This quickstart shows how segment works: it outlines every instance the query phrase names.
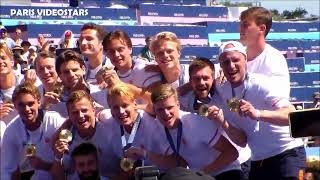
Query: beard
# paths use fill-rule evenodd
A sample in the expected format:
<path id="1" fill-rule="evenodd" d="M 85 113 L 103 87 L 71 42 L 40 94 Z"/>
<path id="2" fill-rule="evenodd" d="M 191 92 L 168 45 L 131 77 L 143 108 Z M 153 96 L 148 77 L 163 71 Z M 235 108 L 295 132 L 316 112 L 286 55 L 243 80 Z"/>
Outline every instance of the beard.
<path id="1" fill-rule="evenodd" d="M 91 175 L 90 176 L 86 176 L 82 174 L 78 174 L 80 180 L 99 180 L 100 178 L 98 171 L 99 170 L 94 170 L 96 171 L 91 171 Z"/>

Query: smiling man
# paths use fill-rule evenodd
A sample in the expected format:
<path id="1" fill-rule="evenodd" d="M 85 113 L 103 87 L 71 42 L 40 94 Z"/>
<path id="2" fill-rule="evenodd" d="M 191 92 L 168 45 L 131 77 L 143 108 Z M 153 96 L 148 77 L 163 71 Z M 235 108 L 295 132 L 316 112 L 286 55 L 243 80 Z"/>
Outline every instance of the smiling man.
<path id="1" fill-rule="evenodd" d="M 103 176 L 107 177 L 111 176 L 115 174 L 115 166 L 112 153 L 113 152 L 110 145 L 111 143 L 111 139 L 112 131 L 108 131 L 104 124 L 96 119 L 95 115 L 95 111 L 92 97 L 86 92 L 82 90 L 78 90 L 71 93 L 67 100 L 66 105 L 68 112 L 69 119 L 72 125 L 69 129 L 72 133 L 72 140 L 73 141 L 69 142 L 65 139 L 59 139 L 56 141 L 54 150 L 55 152 L 55 162 L 52 171 L 55 178 L 56 179 L 63 177 L 63 172 L 66 170 L 68 177 L 73 177 L 77 174 L 74 173 L 74 166 L 72 166 L 72 161 L 70 155 L 65 152 L 71 152 L 80 144 L 85 142 L 89 142 L 95 145 L 98 150 L 99 154 L 98 156 L 99 170 Z"/>
<path id="2" fill-rule="evenodd" d="M 237 151 L 227 139 L 222 134 L 222 128 L 217 123 L 213 122 L 208 119 L 189 112 L 182 111 L 181 112 L 176 90 L 173 89 L 170 84 L 163 84 L 154 89 L 151 96 L 157 118 L 164 127 L 164 129 L 168 141 L 172 150 L 176 156 L 180 156 L 186 160 L 191 169 L 201 170 L 213 176 L 217 177 L 226 171 L 229 170 L 228 165 L 237 159 L 238 155 Z M 217 109 L 211 112 L 212 118 L 222 119 L 222 113 Z M 179 164 L 178 159 L 177 162 Z"/>
<path id="3" fill-rule="evenodd" d="M 104 50 L 107 56 L 115 67 L 115 70 L 121 81 L 132 84 L 138 87 L 149 88 L 153 87 L 157 84 L 160 84 L 160 74 L 153 72 L 146 72 L 145 69 L 146 65 L 146 61 L 140 58 L 132 59 L 132 43 L 130 38 L 128 34 L 121 30 L 116 30 L 107 34 L 103 42 Z"/>
<path id="4" fill-rule="evenodd" d="M 188 65 L 181 65 L 180 62 L 181 49 L 182 49 L 180 40 L 178 38 L 175 33 L 169 32 L 161 32 L 156 35 L 154 40 L 152 42 L 151 46 L 151 50 L 155 56 L 155 60 L 157 63 L 162 73 L 163 79 L 162 77 L 162 82 L 171 84 L 173 87 L 177 88 L 181 86 L 189 81 L 188 69 Z"/>
<path id="5" fill-rule="evenodd" d="M 220 65 L 228 81 L 222 86 L 215 86 L 223 102 L 229 102 L 221 104 L 224 110 L 225 120 L 220 122 L 228 132 L 231 128 L 235 131 L 245 132 L 246 136 L 243 140 L 247 142 L 252 152 L 252 158 L 250 175 L 250 179 L 257 179 L 261 180 L 268 179 L 297 179 L 299 170 L 305 170 L 305 152 L 302 139 L 294 139 L 290 137 L 288 122 L 288 113 L 296 109 L 289 101 L 289 95 L 285 96 L 282 92 L 277 91 L 272 87 L 276 85 L 272 79 L 257 74 L 247 73 L 247 67 L 246 62 L 247 56 L 245 47 L 241 43 L 234 41 L 229 41 L 222 44 L 219 51 L 219 58 Z M 234 142 L 238 142 L 244 136 L 229 136 Z"/>
<path id="6" fill-rule="evenodd" d="M 52 179 L 48 172 L 50 169 L 54 158 L 51 145 L 51 137 L 64 121 L 64 119 L 55 112 L 46 112 L 39 110 L 40 106 L 40 94 L 37 88 L 33 85 L 29 83 L 24 83 L 18 86 L 17 86 L 13 94 L 13 100 L 15 107 L 19 114 L 20 117 L 10 123 L 5 132 L 3 140 L 3 146 L 1 149 L 1 179 L 9 179 L 13 178 L 13 175 L 21 173 L 22 178 L 29 178 L 33 175 L 32 179 Z M 30 153 L 28 149 L 31 147 L 35 150 Z"/>

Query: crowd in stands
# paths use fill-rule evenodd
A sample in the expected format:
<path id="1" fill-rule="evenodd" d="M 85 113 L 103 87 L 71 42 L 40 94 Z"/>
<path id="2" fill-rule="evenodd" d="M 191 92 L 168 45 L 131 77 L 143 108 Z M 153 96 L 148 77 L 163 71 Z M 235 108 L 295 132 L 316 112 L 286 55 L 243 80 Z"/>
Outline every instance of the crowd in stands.
<path id="1" fill-rule="evenodd" d="M 39 33 L 37 45 L 21 39 L 21 29 L 16 28 L 14 38 L 10 38 L 5 27 L 0 26 L 0 116 L 1 180 L 20 179 L 48 180 L 53 179 L 116 179 L 135 179 L 134 170 L 142 166 L 155 166 L 160 169 L 162 179 L 169 179 L 171 168 L 182 167 L 205 173 L 204 178 L 220 180 L 268 180 L 275 179 L 298 180 L 306 169 L 306 155 L 303 139 L 290 137 L 288 114 L 296 109 L 290 101 L 290 82 L 288 66 L 282 53 L 265 42 L 272 25 L 272 14 L 263 7 L 252 7 L 242 12 L 240 19 L 240 41 L 226 41 L 220 46 L 217 58 L 220 66 L 214 65 L 208 58 L 197 57 L 189 65 L 180 63 L 181 43 L 176 34 L 164 31 L 146 39 L 146 45 L 138 57 L 132 57 L 132 41 L 124 30 L 105 31 L 102 26 L 91 23 L 84 24 L 79 32 L 65 31 L 57 46 Z M 74 33 L 80 33 L 79 39 L 74 38 Z M 319 102 L 314 101 L 315 106 L 319 108 Z"/>

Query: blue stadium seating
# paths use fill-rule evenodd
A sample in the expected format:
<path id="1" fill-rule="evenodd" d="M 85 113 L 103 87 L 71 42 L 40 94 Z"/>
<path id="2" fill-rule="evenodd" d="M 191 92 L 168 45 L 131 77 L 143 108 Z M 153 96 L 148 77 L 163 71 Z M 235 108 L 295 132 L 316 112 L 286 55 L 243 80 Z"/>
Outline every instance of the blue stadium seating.
<path id="1" fill-rule="evenodd" d="M 320 72 L 291 72 L 290 75 L 290 83 L 291 87 L 305 87 L 320 86 L 320 81 L 319 76 L 320 78 Z"/>
<path id="2" fill-rule="evenodd" d="M 293 102 L 300 102 L 309 101 L 313 101 L 313 94 L 316 92 L 320 92 L 320 88 L 318 87 L 292 87 L 291 90 L 290 95 L 291 99 L 289 99 Z"/>
<path id="3" fill-rule="evenodd" d="M 298 57 L 296 58 L 288 58 L 286 59 L 287 61 L 289 72 L 304 72 L 305 68 L 305 61 L 304 57 Z"/>

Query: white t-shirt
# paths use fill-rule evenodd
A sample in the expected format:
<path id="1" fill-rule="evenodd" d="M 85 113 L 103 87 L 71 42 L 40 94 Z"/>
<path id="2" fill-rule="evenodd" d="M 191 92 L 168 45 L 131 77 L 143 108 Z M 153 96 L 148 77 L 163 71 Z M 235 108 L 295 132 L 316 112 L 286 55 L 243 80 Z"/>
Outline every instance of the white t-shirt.
<path id="1" fill-rule="evenodd" d="M 138 58 L 133 60 L 134 66 L 134 67 L 127 72 L 123 74 L 119 74 L 121 73 L 117 71 L 118 77 L 119 75 L 120 80 L 126 83 L 129 83 L 141 88 L 144 87 L 144 88 L 147 87 L 153 83 L 161 80 L 160 75 L 159 73 L 153 72 L 146 72 L 145 69 L 144 69 L 147 64 L 148 63 L 144 60 Z"/>
<path id="2" fill-rule="evenodd" d="M 262 74 L 273 80 L 273 85 L 272 87 L 279 91 L 283 92 L 285 94 L 290 94 L 290 82 L 288 66 L 285 58 L 281 53 L 281 52 L 274 48 L 270 45 L 266 44 L 265 48 L 261 54 L 254 59 L 250 61 L 247 62 L 247 72 L 253 73 Z"/>
<path id="3" fill-rule="evenodd" d="M 137 130 L 135 137 L 133 141 L 132 146 L 139 147 L 152 152 L 159 154 L 165 155 L 168 150 L 170 146 L 167 141 L 163 127 L 155 118 L 151 116 L 147 113 L 139 110 L 138 112 L 140 115 L 141 119 L 139 127 Z M 122 144 L 121 139 L 121 132 L 120 125 L 117 120 L 110 116 L 111 113 L 110 110 L 103 110 L 100 115 L 105 123 L 107 123 L 110 130 L 113 130 L 112 138 L 112 142 L 111 144 L 114 151 L 119 159 L 123 158 Z M 144 165 L 157 165 L 149 161 L 149 159 L 144 160 Z M 130 134 L 125 131 L 124 132 L 125 135 L 127 142 Z"/>
<path id="4" fill-rule="evenodd" d="M 94 101 L 101 105 L 105 108 L 109 108 L 107 101 L 107 90 L 105 89 L 101 90 L 98 86 L 90 84 L 89 83 L 90 93 L 90 94 Z M 60 102 L 56 104 L 51 104 L 48 110 L 58 112 L 61 116 L 66 117 L 68 116 L 67 105 L 66 107 L 66 102 L 68 98 L 69 93 L 66 91 L 65 90 L 61 98 L 61 102 Z"/>
<path id="5" fill-rule="evenodd" d="M 223 108 L 225 117 L 228 120 L 234 125 L 244 130 L 247 136 L 247 142 L 252 151 L 252 160 L 262 160 L 281 153 L 286 150 L 303 145 L 302 139 L 294 139 L 290 137 L 289 126 L 280 126 L 263 121 L 259 121 L 258 125 L 256 120 L 244 117 L 240 117 L 237 113 L 229 112 L 226 101 L 232 97 L 232 89 L 230 83 L 226 82 L 223 86 L 216 86 L 217 91 L 225 103 Z M 257 110 L 275 110 L 289 105 L 289 97 L 278 91 L 273 88 L 273 79 L 269 79 L 265 76 L 257 74 L 252 74 L 248 73 L 248 80 L 243 84 L 234 89 L 237 99 L 244 99 L 252 104 Z M 259 124 L 259 130 L 256 128 Z"/>
<path id="6" fill-rule="evenodd" d="M 179 113 L 180 119 L 182 123 L 182 134 L 179 154 L 187 161 L 190 168 L 192 169 L 199 170 L 209 164 L 215 161 L 218 156 L 219 156 L 220 152 L 214 149 L 213 147 L 218 141 L 221 137 L 222 133 L 222 127 L 212 121 L 208 119 L 189 112 L 180 111 Z M 173 129 L 169 129 L 169 134 L 170 132 L 174 144 L 177 148 L 177 138 L 178 128 Z M 216 175 L 229 170 L 231 170 L 227 168 L 222 169 L 211 173 L 212 175 Z"/>
<path id="7" fill-rule="evenodd" d="M 103 55 L 103 60 L 102 64 L 101 64 L 97 67 L 94 69 L 90 69 L 89 66 L 89 62 L 87 61 L 85 61 L 86 69 L 86 79 L 85 79 L 87 83 L 94 85 L 98 85 L 96 79 L 96 77 L 95 77 L 97 73 L 101 68 L 106 66 L 112 68 L 114 67 L 110 61 L 110 59 L 104 56 Z"/>
<path id="8" fill-rule="evenodd" d="M 89 139 L 82 139 L 79 135 L 76 129 L 72 127 L 70 131 L 72 132 L 73 136 L 73 140 L 69 143 L 70 147 L 69 145 L 70 154 L 76 147 L 82 143 L 87 142 L 92 143 L 96 147 L 98 152 L 99 170 L 102 176 L 109 177 L 111 177 L 115 175 L 120 162 L 116 162 L 114 153 L 113 152 L 111 146 L 111 138 L 113 131 L 109 128 L 103 123 L 99 121 L 96 121 L 96 130 L 94 135 Z M 74 171 L 71 156 L 67 154 L 63 154 L 63 162 L 64 168 L 70 172 L 70 177 L 74 176 Z"/>
<path id="9" fill-rule="evenodd" d="M 23 120 L 19 118 L 10 123 L 6 130 L 4 134 L 3 141 L 3 145 L 1 151 L 1 180 L 10 179 L 13 172 L 19 167 L 21 172 L 25 172 L 29 171 L 33 169 L 29 163 L 26 159 L 25 154 L 25 149 L 24 145 L 27 143 L 28 137 L 27 135 L 28 133 L 32 144 L 36 144 L 36 156 L 48 162 L 52 162 L 54 160 L 54 156 L 51 145 L 51 140 L 52 136 L 55 132 L 61 125 L 65 119 L 61 117 L 58 113 L 52 112 L 44 112 L 43 122 L 39 128 L 33 131 L 26 130 Z M 39 170 L 35 170 L 35 174 L 33 175 L 32 179 L 51 179 L 50 173 L 45 171 Z"/>
<path id="10" fill-rule="evenodd" d="M 236 149 L 238 150 L 239 154 L 238 161 L 236 161 L 228 166 L 226 167 L 234 167 L 235 169 L 239 169 L 239 166 L 236 166 L 237 163 L 240 162 L 240 164 L 246 162 L 251 156 L 251 151 L 248 145 L 244 148 L 241 147 L 232 142 L 226 133 L 223 133 L 223 134 Z M 195 113 L 197 113 L 195 109 L 194 111 L 195 96 L 192 90 L 190 92 L 184 95 L 179 97 L 180 104 L 180 108 L 184 111 Z M 222 104 L 224 103 L 221 98 L 216 94 L 218 93 L 213 93 L 215 94 L 211 94 L 211 101 L 207 104 L 210 106 L 214 105 L 220 108 L 222 108 Z"/>
<path id="11" fill-rule="evenodd" d="M 184 85 L 184 84 L 189 82 L 189 65 L 185 64 L 181 64 L 180 67 L 181 67 L 181 71 L 180 74 L 179 79 L 172 83 L 171 84 L 172 87 L 176 89 L 177 88 L 180 86 Z M 165 78 L 163 77 L 162 77 L 163 79 Z"/>

